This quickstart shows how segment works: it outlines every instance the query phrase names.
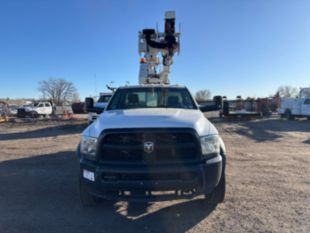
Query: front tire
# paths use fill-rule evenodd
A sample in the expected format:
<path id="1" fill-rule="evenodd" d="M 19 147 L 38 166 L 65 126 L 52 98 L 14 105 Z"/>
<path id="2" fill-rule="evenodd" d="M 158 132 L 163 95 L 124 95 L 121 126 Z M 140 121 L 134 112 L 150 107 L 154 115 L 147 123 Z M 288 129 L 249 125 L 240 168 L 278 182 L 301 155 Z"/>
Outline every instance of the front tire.
<path id="1" fill-rule="evenodd" d="M 85 184 L 81 178 L 79 180 L 79 192 L 80 200 L 83 206 L 92 206 L 96 204 L 97 202 L 95 197 L 90 194 Z"/>
<path id="2" fill-rule="evenodd" d="M 285 115 L 288 121 L 289 120 L 294 120 L 295 118 L 292 114 L 290 110 L 286 110 Z"/>
<path id="3" fill-rule="evenodd" d="M 35 111 L 31 111 L 30 114 L 31 118 L 38 118 L 39 116 L 39 114 Z"/>
<path id="4" fill-rule="evenodd" d="M 223 202 L 225 198 L 226 188 L 226 182 L 225 173 L 223 173 L 219 183 L 213 191 L 209 194 L 205 196 L 205 200 L 208 204 L 212 204 L 216 205 Z"/>

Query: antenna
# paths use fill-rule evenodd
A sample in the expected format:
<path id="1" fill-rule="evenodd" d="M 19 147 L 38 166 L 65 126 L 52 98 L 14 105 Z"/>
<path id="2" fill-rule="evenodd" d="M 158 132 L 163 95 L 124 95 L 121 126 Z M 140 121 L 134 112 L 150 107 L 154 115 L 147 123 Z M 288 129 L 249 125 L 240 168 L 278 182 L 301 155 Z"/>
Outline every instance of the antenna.
<path id="1" fill-rule="evenodd" d="M 106 84 L 107 89 L 113 91 L 111 92 L 115 92 L 115 91 L 117 88 L 112 87 L 112 85 L 114 82 L 115 81 L 111 81 L 110 84 Z"/>

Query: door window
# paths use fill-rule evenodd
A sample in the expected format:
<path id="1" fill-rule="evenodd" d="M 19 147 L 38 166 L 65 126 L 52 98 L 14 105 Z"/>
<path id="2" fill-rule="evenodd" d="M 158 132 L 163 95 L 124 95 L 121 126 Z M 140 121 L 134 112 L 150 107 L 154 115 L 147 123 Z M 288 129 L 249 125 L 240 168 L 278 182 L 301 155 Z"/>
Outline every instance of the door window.
<path id="1" fill-rule="evenodd" d="M 304 103 L 306 105 L 310 105 L 310 99 L 306 99 Z"/>

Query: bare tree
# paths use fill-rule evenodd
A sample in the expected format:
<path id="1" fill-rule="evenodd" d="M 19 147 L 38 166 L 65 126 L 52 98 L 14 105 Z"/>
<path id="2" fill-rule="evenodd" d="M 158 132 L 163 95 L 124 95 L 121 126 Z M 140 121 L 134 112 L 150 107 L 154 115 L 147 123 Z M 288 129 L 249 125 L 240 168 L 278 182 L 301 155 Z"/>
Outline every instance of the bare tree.
<path id="1" fill-rule="evenodd" d="M 298 94 L 298 89 L 294 87 L 290 86 L 280 86 L 277 91 L 277 92 L 281 98 L 295 98 Z"/>
<path id="2" fill-rule="evenodd" d="M 61 105 L 66 102 L 71 102 L 76 95 L 77 91 L 73 83 L 65 80 L 66 79 L 60 78 L 49 78 L 48 80 L 44 80 L 39 82 L 39 86 L 38 89 L 42 94 L 44 98 L 48 98 L 52 100 L 54 104 L 59 105 Z"/>
<path id="3" fill-rule="evenodd" d="M 211 97 L 211 92 L 209 90 L 205 89 L 206 90 L 200 90 L 196 92 L 195 97 L 196 101 L 198 102 L 202 102 L 210 99 Z"/>

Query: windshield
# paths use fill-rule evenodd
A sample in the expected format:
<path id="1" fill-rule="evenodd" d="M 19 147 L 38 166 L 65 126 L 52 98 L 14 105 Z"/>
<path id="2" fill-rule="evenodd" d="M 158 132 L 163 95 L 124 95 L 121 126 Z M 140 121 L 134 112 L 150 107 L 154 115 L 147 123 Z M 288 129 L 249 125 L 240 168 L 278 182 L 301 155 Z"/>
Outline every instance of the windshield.
<path id="1" fill-rule="evenodd" d="M 186 88 L 170 88 L 147 87 L 143 88 L 138 88 L 118 89 L 111 100 L 106 110 L 132 109 L 135 108 L 172 108 L 193 109 L 197 108 L 189 92 Z"/>
<path id="2" fill-rule="evenodd" d="M 98 102 L 108 102 L 110 100 L 111 96 L 112 95 L 104 95 L 100 96 L 100 98 L 98 100 Z"/>

